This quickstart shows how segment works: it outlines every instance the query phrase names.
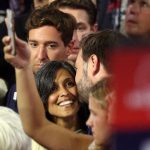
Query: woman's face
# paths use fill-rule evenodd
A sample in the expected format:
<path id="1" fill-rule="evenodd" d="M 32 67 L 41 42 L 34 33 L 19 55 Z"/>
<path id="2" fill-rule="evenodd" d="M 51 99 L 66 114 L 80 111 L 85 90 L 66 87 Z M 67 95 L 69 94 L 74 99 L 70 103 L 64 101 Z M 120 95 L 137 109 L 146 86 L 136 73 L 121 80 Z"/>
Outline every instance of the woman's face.
<path id="1" fill-rule="evenodd" d="M 69 117 L 74 115 L 78 112 L 79 108 L 77 92 L 77 88 L 76 85 L 75 80 L 67 70 L 63 69 L 59 69 L 56 74 L 56 78 L 55 78 L 52 92 L 49 96 L 48 101 L 48 110 L 51 115 L 58 117 L 62 117 L 64 118 Z"/>

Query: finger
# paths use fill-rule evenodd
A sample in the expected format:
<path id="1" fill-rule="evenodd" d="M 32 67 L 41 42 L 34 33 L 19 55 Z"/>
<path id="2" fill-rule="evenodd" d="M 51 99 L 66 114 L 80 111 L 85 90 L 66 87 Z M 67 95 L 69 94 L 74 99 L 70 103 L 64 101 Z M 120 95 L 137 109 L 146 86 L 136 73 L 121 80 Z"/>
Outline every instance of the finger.
<path id="1" fill-rule="evenodd" d="M 4 56 L 5 60 L 9 63 L 11 63 L 11 62 L 15 57 L 11 54 L 11 50 L 8 48 L 3 48 L 5 49 L 4 52 Z"/>
<path id="2" fill-rule="evenodd" d="M 5 53 L 11 53 L 12 49 L 11 45 L 7 45 L 3 48 L 4 52 Z"/>
<path id="3" fill-rule="evenodd" d="M 3 45 L 7 45 L 10 44 L 11 38 L 8 36 L 4 36 L 2 39 L 2 42 L 5 44 Z"/>

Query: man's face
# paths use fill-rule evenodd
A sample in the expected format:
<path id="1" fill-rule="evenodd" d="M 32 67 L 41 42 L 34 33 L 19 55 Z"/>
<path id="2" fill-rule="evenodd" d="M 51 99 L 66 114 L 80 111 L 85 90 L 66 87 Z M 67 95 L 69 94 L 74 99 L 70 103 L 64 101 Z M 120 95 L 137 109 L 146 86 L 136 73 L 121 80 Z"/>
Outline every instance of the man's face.
<path id="1" fill-rule="evenodd" d="M 88 119 L 86 125 L 87 123 L 87 126 L 91 127 L 91 129 L 93 134 L 94 140 L 96 145 L 100 146 L 100 145 L 105 143 L 109 138 L 110 134 L 110 127 L 108 123 L 108 109 L 102 107 L 100 102 L 97 100 L 90 94 L 89 99 L 89 105 L 90 115 Z"/>
<path id="2" fill-rule="evenodd" d="M 79 109 L 78 97 L 76 83 L 75 85 L 74 77 L 65 69 L 60 68 L 56 73 L 56 77 L 53 82 L 53 84 L 54 84 L 52 88 L 53 90 L 51 94 L 49 95 L 48 102 L 48 109 L 49 113 L 53 116 L 55 116 L 55 121 L 56 121 L 58 117 L 60 121 L 62 117 L 63 118 L 68 118 L 76 116 Z M 47 84 L 49 84 L 48 82 Z"/>
<path id="3" fill-rule="evenodd" d="M 143 36 L 145 37 L 150 36 L 150 18 L 149 20 L 150 16 L 150 0 L 129 0 L 129 4 L 126 12 L 125 27 L 125 30 L 128 35 L 133 36 Z"/>
<path id="4" fill-rule="evenodd" d="M 75 66 L 77 68 L 75 80 L 77 85 L 77 87 L 79 94 L 80 100 L 88 102 L 86 101 L 88 101 L 88 97 L 90 89 L 92 86 L 93 85 L 87 73 L 88 69 L 87 71 L 88 64 L 87 63 L 83 61 L 82 54 L 82 50 L 80 50 L 78 54 Z"/>
<path id="5" fill-rule="evenodd" d="M 88 15 L 85 10 L 80 9 L 64 8 L 60 8 L 60 10 L 66 13 L 70 14 L 74 16 L 77 22 L 77 35 L 80 42 L 82 38 L 82 37 L 91 32 L 92 30 L 92 28 L 90 24 L 89 23 L 89 19 Z"/>
<path id="6" fill-rule="evenodd" d="M 44 64 L 50 60 L 50 61 L 57 60 L 65 60 L 67 57 L 66 51 L 67 48 L 65 47 L 63 42 L 61 38 L 61 34 L 55 27 L 49 26 L 45 26 L 34 29 L 31 29 L 29 32 L 29 37 L 28 42 L 29 48 L 31 52 L 31 59 L 30 59 L 32 66 L 34 72 L 37 72 Z"/>
<path id="7" fill-rule="evenodd" d="M 67 13 L 75 17 L 77 24 L 77 29 L 74 33 L 72 40 L 73 45 L 72 49 L 72 53 L 71 51 L 72 55 L 67 59 L 72 59 L 74 62 L 76 59 L 77 55 L 79 51 L 79 41 L 81 41 L 82 37 L 83 37 L 88 34 L 92 31 L 93 31 L 93 29 L 94 27 L 89 24 L 89 19 L 88 15 L 85 10 L 80 9 L 64 8 L 59 8 L 59 10 L 65 13 Z"/>

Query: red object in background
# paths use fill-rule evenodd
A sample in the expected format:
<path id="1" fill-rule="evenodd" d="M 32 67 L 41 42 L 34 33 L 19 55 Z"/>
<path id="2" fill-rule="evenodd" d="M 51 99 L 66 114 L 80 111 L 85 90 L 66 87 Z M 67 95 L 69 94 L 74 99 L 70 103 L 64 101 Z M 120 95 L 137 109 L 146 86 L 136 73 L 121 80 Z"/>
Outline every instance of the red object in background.
<path id="1" fill-rule="evenodd" d="M 142 48 L 144 49 L 140 50 L 122 50 L 115 53 L 111 56 L 112 66 L 112 68 L 115 74 L 114 83 L 114 85 L 116 89 L 116 102 L 113 111 L 113 115 L 112 124 L 114 125 L 114 129 L 122 131 L 129 130 L 135 131 L 140 130 L 145 130 L 150 129 L 150 51 L 147 49 Z"/>
<path id="2" fill-rule="evenodd" d="M 121 1 L 119 0 L 112 0 L 114 1 L 109 1 L 107 9 L 107 13 L 111 13 L 113 10 L 118 9 L 119 9 L 121 5 Z"/>

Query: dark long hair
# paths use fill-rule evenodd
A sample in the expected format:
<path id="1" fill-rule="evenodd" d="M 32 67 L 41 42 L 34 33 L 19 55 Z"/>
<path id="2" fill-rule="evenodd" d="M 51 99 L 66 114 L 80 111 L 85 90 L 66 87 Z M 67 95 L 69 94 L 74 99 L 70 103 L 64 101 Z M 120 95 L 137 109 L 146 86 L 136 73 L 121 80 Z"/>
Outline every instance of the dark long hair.
<path id="1" fill-rule="evenodd" d="M 47 63 L 36 73 L 35 78 L 38 91 L 41 98 L 44 106 L 45 108 L 46 116 L 48 120 L 53 121 L 53 117 L 48 111 L 48 98 L 51 93 L 52 93 L 54 80 L 55 80 L 57 72 L 60 69 L 64 69 L 68 71 L 74 79 L 75 77 L 76 72 L 73 66 L 67 62 L 63 61 L 51 61 Z M 87 106 L 84 105 L 79 102 L 80 108 L 78 112 L 78 120 L 80 128 L 85 132 L 87 131 L 87 129 L 85 123 L 87 119 L 88 116 L 87 109 L 88 111 Z"/>

